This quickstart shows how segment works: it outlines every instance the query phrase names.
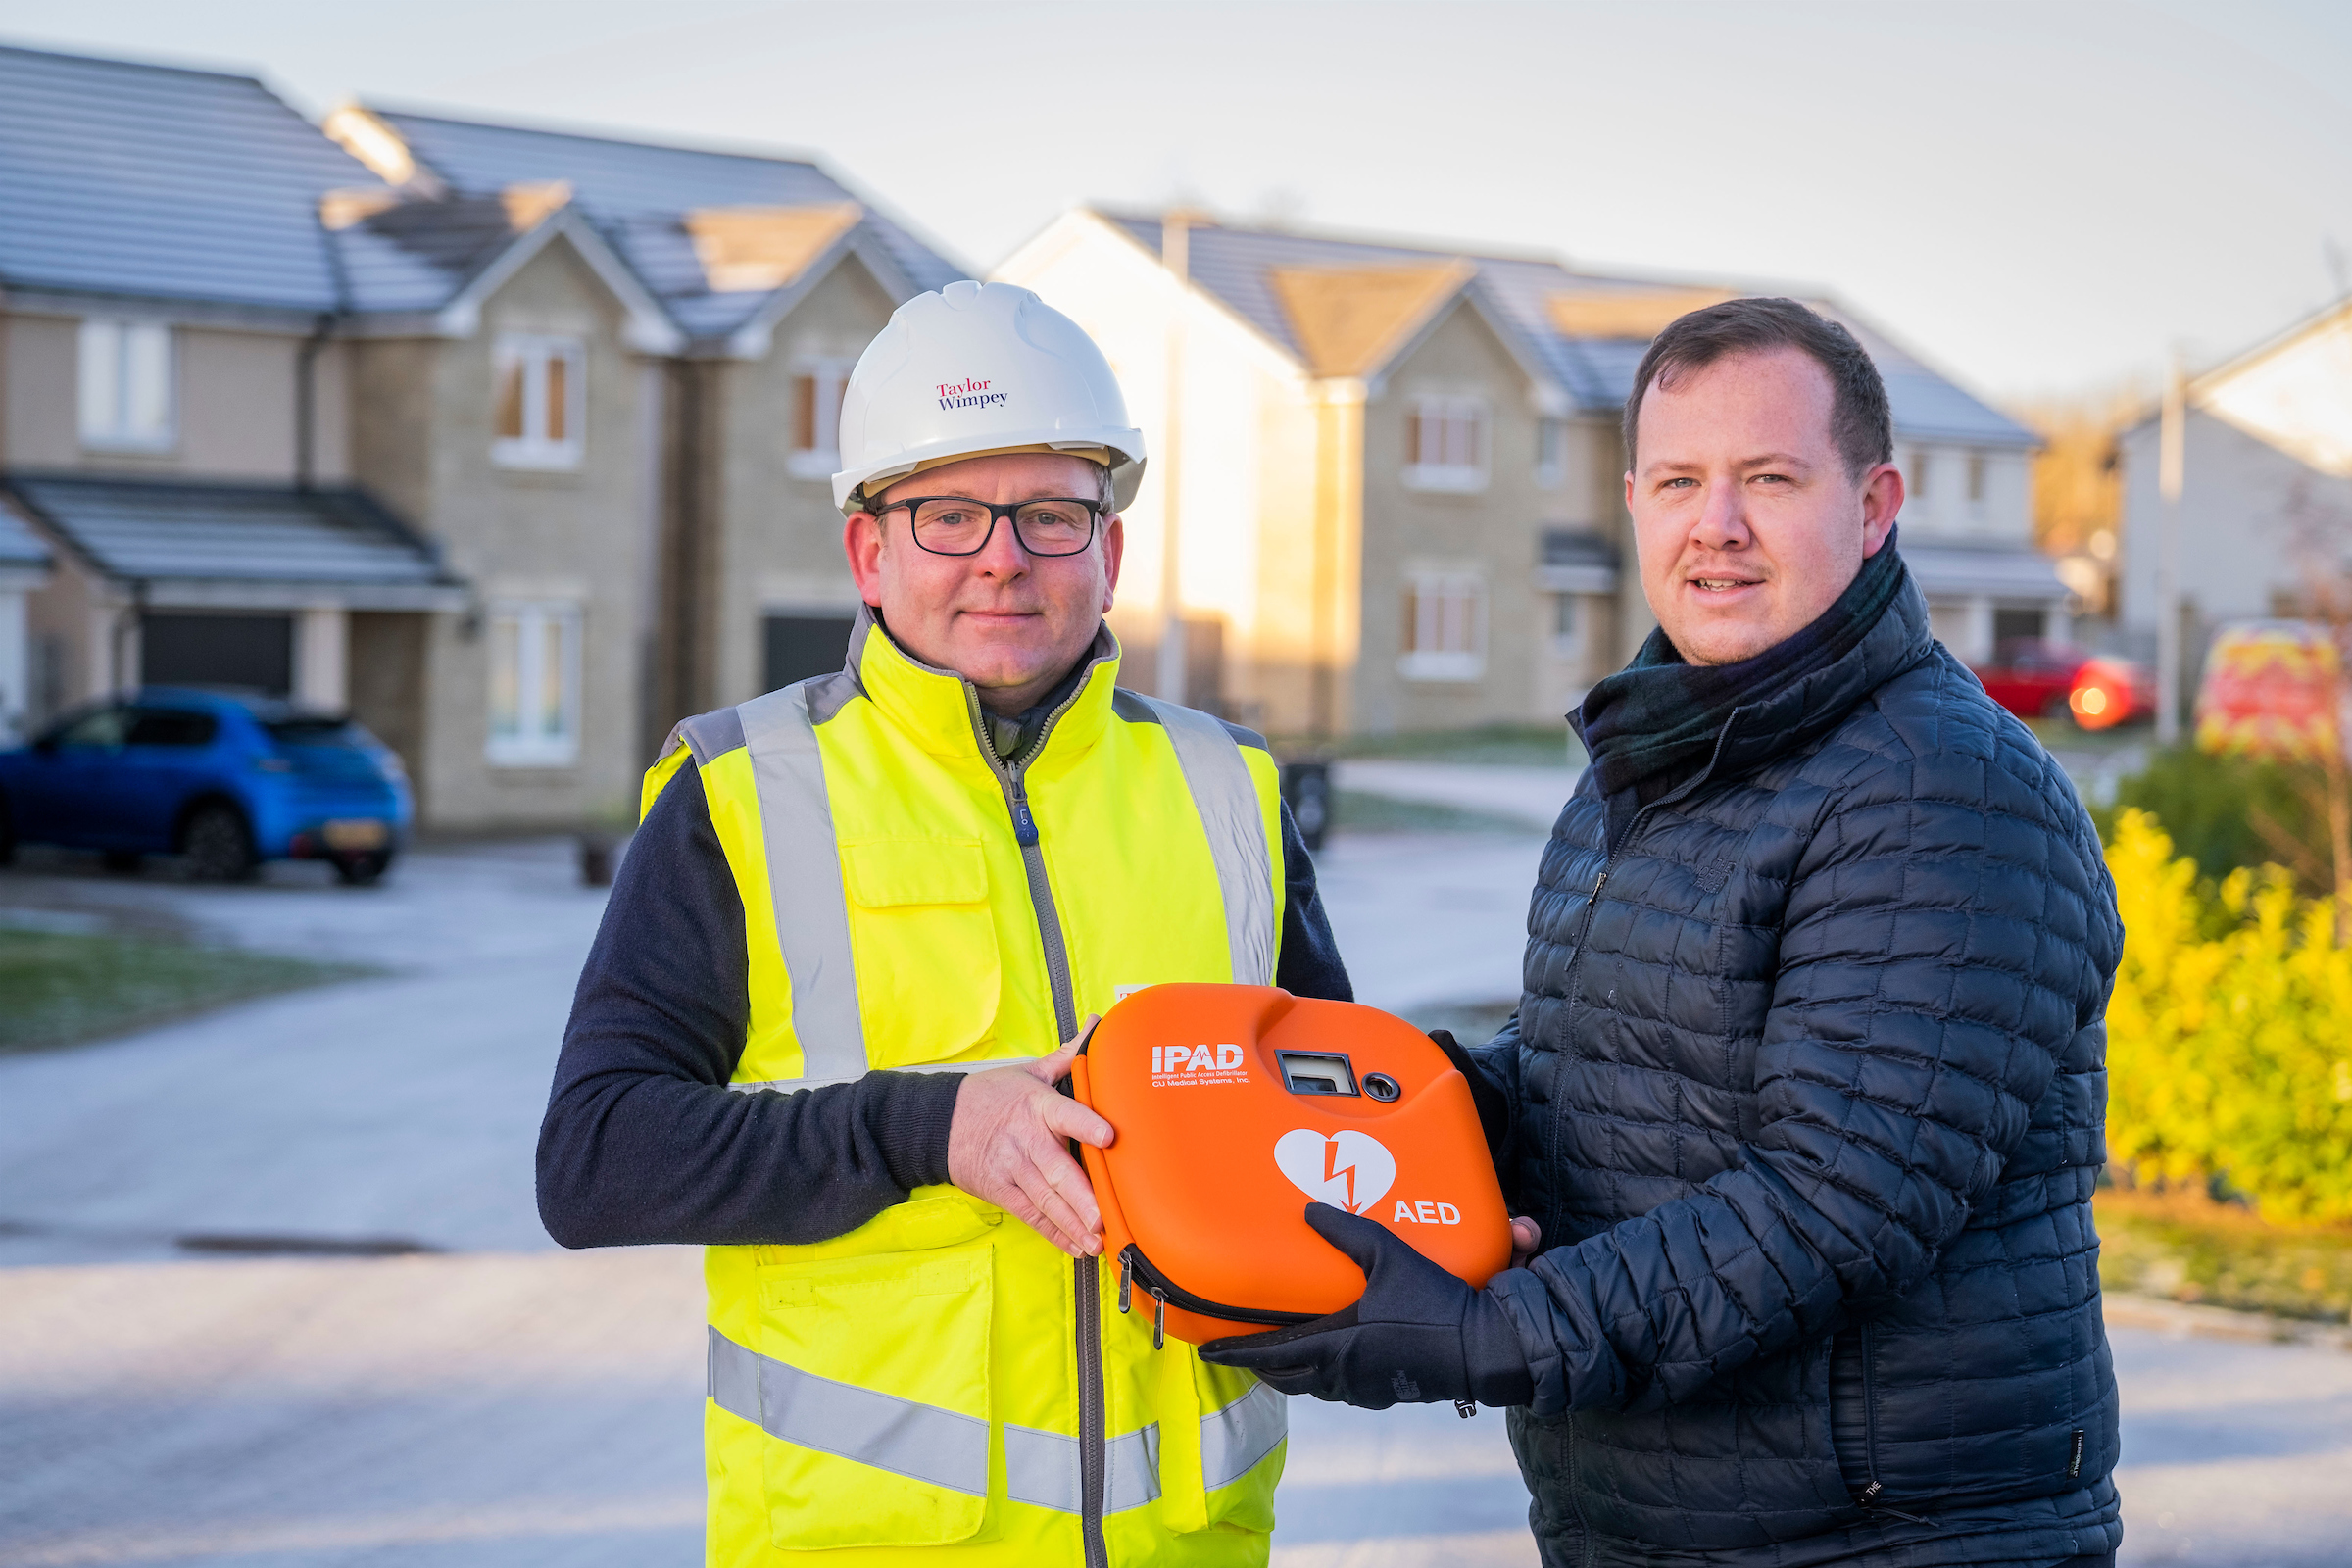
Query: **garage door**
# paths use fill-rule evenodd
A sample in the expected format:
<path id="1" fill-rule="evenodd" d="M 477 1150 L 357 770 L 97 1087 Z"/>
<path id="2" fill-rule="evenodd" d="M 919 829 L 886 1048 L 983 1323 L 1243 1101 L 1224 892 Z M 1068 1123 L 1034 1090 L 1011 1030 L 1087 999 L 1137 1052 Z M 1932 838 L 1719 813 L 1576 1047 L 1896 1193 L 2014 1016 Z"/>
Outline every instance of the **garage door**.
<path id="1" fill-rule="evenodd" d="M 276 614 L 148 613 L 141 618 L 141 679 L 143 684 L 233 688 L 282 697 L 290 694 L 292 682 L 292 615 Z"/>

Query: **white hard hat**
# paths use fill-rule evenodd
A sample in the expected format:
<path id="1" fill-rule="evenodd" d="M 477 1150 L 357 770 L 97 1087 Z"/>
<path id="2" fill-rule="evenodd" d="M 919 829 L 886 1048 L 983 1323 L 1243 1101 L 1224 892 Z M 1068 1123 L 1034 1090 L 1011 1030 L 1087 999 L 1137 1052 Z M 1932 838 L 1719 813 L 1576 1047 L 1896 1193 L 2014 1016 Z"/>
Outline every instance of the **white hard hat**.
<path id="1" fill-rule="evenodd" d="M 842 469 L 833 476 L 834 497 L 846 515 L 861 509 L 860 492 L 946 461 L 1010 450 L 1052 450 L 1092 458 L 1111 469 L 1114 506 L 1122 511 L 1134 500 L 1147 460 L 1141 431 L 1131 425 L 1120 391 L 1105 357 L 1081 327 L 1027 289 L 1006 283 L 961 280 L 904 303 L 861 355 L 844 390 L 838 425 Z"/>

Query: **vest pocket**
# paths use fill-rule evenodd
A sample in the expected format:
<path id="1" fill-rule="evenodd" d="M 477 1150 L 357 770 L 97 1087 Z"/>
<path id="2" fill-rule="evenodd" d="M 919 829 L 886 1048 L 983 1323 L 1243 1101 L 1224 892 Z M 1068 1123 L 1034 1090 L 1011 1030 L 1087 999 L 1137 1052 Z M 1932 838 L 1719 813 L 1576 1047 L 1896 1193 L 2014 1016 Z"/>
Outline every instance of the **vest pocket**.
<path id="1" fill-rule="evenodd" d="M 985 853 L 977 839 L 884 838 L 843 842 L 840 852 L 852 916 L 851 933 L 869 1066 L 886 1067 L 948 1060 L 993 1037 L 1000 997 L 1000 956 Z"/>
<path id="2" fill-rule="evenodd" d="M 986 1241 L 950 1250 L 882 1254 L 761 1272 L 758 1405 L 765 1443 L 764 1478 L 771 1541 L 780 1549 L 943 1544 L 971 1539 L 985 1522 L 989 1474 L 989 1348 L 993 1284 L 993 1251 Z"/>

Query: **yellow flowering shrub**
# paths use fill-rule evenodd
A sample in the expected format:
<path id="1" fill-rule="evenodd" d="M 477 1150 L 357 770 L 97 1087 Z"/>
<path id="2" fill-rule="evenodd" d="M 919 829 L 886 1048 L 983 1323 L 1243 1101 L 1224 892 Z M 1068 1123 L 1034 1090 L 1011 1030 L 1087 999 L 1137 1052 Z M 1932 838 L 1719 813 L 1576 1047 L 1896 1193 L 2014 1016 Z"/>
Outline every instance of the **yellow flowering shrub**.
<path id="1" fill-rule="evenodd" d="M 2174 857 L 2173 844 L 2151 814 L 2128 809 L 2119 815 L 2108 854 L 2127 940 L 2109 1011 L 2110 1157 L 2143 1182 L 2195 1182 L 2219 1176 L 2257 1201 L 2266 1217 L 2288 1221 L 2352 1221 L 2352 951 L 2335 943 L 2330 900 L 2299 900 L 2282 872 L 2235 870 L 2217 887 L 2199 885 L 2194 861 Z"/>

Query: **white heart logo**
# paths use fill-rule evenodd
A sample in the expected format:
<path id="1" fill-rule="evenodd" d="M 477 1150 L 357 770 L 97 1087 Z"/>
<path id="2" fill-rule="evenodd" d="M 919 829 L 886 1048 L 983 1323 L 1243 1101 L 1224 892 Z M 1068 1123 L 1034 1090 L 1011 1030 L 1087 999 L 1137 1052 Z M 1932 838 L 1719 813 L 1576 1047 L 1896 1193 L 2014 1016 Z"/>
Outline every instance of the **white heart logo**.
<path id="1" fill-rule="evenodd" d="M 1372 1137 L 1351 1129 L 1329 1135 L 1309 1129 L 1295 1129 L 1281 1136 L 1274 1148 L 1275 1162 L 1288 1180 L 1311 1198 L 1361 1215 L 1391 1188 L 1396 1176 L 1396 1161 L 1390 1151 Z"/>

